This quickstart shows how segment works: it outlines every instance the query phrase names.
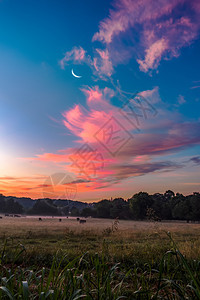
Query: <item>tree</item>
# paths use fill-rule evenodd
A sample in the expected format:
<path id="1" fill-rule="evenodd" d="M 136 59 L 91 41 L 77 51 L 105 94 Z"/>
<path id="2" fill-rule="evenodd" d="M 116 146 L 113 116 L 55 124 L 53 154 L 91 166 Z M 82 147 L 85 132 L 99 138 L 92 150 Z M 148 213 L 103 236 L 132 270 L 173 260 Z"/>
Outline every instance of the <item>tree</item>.
<path id="1" fill-rule="evenodd" d="M 0 212 L 5 212 L 6 205 L 5 201 L 5 197 L 1 194 L 0 195 Z"/>
<path id="2" fill-rule="evenodd" d="M 172 213 L 173 219 L 184 220 L 189 220 L 190 218 L 190 208 L 186 201 L 186 200 L 182 201 L 181 201 L 176 204 L 173 209 Z"/>
<path id="3" fill-rule="evenodd" d="M 190 195 L 189 200 L 190 200 L 191 212 L 191 218 L 193 221 L 197 221 L 200 220 L 200 193 L 195 192 L 195 193 L 192 194 L 194 195 Z"/>
<path id="4" fill-rule="evenodd" d="M 80 213 L 77 207 L 73 206 L 72 205 L 71 212 L 71 216 L 79 216 L 80 214 Z"/>
<path id="5" fill-rule="evenodd" d="M 167 219 L 169 220 L 173 218 L 172 213 L 172 209 L 175 204 L 173 202 L 173 198 L 175 195 L 173 191 L 169 190 L 168 190 L 164 193 L 163 198 L 162 213 L 161 212 L 162 218 L 163 219 Z"/>
<path id="6" fill-rule="evenodd" d="M 68 216 L 69 214 L 69 206 L 65 206 L 61 208 L 63 209 L 62 210 L 63 214 Z"/>
<path id="7" fill-rule="evenodd" d="M 122 198 L 115 198 L 112 202 L 111 200 L 110 217 L 112 218 L 127 219 L 129 216 L 130 218 L 130 210 L 128 202 L 126 201 Z"/>
<path id="8" fill-rule="evenodd" d="M 95 204 L 95 206 L 97 217 L 102 218 L 110 218 L 110 210 L 112 205 L 110 200 L 105 199 L 101 201 Z"/>
<path id="9" fill-rule="evenodd" d="M 154 211 L 156 216 L 157 216 L 162 219 L 163 219 L 163 213 L 162 215 L 163 210 L 163 206 L 165 201 L 165 199 L 164 195 L 159 193 L 155 193 L 152 197 L 153 202 L 152 204 L 152 208 Z"/>
<path id="10" fill-rule="evenodd" d="M 15 200 L 12 197 L 8 198 L 5 202 L 5 210 L 4 212 L 10 213 L 19 214 L 23 213 L 24 210 L 23 209 L 22 204 L 21 206 L 18 202 L 14 201 Z"/>
<path id="11" fill-rule="evenodd" d="M 174 196 L 175 195 L 173 191 L 169 190 L 167 190 L 164 194 L 164 196 L 167 201 L 171 200 Z"/>
<path id="12" fill-rule="evenodd" d="M 93 216 L 91 217 L 96 217 L 96 210 L 93 209 L 89 207 L 87 207 L 83 209 L 81 213 L 81 216 L 86 217 Z"/>
<path id="13" fill-rule="evenodd" d="M 54 206 L 50 205 L 48 201 L 44 200 L 37 200 L 33 207 L 30 209 L 28 213 L 35 215 L 59 215 L 59 213 L 58 209 Z"/>
<path id="14" fill-rule="evenodd" d="M 148 207 L 152 207 L 151 206 L 153 202 L 153 200 L 152 198 L 148 193 L 144 192 L 140 192 L 134 195 L 133 196 L 133 197 L 128 200 L 129 202 L 130 208 L 132 212 L 133 218 L 136 219 L 141 219 L 141 220 L 145 218 L 146 216 L 146 212 Z"/>

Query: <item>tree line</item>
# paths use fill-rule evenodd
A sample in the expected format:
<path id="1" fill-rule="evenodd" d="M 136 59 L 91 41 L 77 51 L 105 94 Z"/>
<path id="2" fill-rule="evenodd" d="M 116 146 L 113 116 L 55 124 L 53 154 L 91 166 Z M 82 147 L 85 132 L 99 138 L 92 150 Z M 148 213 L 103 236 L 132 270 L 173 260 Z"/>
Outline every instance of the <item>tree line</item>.
<path id="1" fill-rule="evenodd" d="M 113 201 L 105 199 L 97 203 L 91 208 L 85 208 L 82 210 L 81 215 L 86 217 L 89 216 L 101 218 L 115 218 L 124 219 L 141 220 L 150 219 L 155 221 L 168 220 L 177 220 L 196 221 L 200 221 L 200 193 L 196 192 L 192 194 L 187 196 L 168 190 L 163 194 L 157 193 L 150 195 L 146 192 L 140 192 L 135 194 L 130 198 L 126 200 L 122 198 L 115 198 Z"/>
<path id="2" fill-rule="evenodd" d="M 140 192 L 135 194 L 130 198 L 126 200 L 122 198 L 116 198 L 113 200 L 105 199 L 96 203 L 86 204 L 84 208 L 81 207 L 79 202 L 75 200 L 74 204 L 69 207 L 68 205 L 62 206 L 56 204 L 56 202 L 51 199 L 44 199 L 36 200 L 32 208 L 26 208 L 16 201 L 16 197 L 6 197 L 0 194 L 0 213 L 15 213 L 20 214 L 24 213 L 32 215 L 65 215 L 89 217 L 90 216 L 96 218 L 110 218 L 114 219 L 117 218 L 122 219 L 143 220 L 148 219 L 156 221 L 167 220 L 177 220 L 196 221 L 200 221 L 200 193 L 196 192 L 190 195 L 185 196 L 179 193 L 175 193 L 169 189 L 164 194 L 158 193 L 151 195 L 146 192 Z M 62 203 L 61 201 L 57 203 Z"/>

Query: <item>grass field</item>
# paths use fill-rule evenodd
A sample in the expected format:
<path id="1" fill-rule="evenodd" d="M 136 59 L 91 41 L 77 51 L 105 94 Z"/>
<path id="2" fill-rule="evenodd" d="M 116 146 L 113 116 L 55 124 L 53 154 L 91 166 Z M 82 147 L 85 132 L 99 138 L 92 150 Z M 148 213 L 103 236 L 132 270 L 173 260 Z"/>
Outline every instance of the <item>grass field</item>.
<path id="1" fill-rule="evenodd" d="M 52 299 L 76 299 L 82 295 L 84 299 L 118 299 L 122 295 L 130 299 L 200 299 L 198 278 L 200 273 L 200 224 L 190 224 L 178 222 L 145 222 L 120 220 L 119 223 L 112 220 L 88 218 L 86 224 L 81 224 L 75 219 L 62 218 L 61 222 L 56 218 L 42 218 L 42 222 L 35 218 L 23 217 L 19 218 L 5 217 L 0 219 L 1 265 L 2 270 L 1 283 L 2 287 L 6 287 L 14 299 L 26 299 L 18 297 L 23 293 L 23 282 L 27 282 L 28 299 L 39 299 L 39 295 Z M 18 288 L 15 280 L 10 287 L 2 278 L 8 278 L 13 273 L 19 279 Z M 72 280 L 71 286 L 76 285 L 70 292 L 71 287 L 66 291 L 60 284 L 67 280 Z M 38 273 L 41 279 L 27 279 L 30 270 L 34 274 Z M 43 291 L 41 287 L 42 269 L 46 267 L 43 282 Z M 62 280 L 53 288 L 54 283 L 59 276 Z M 3 289 L 1 297 L 10 297 Z M 56 261 L 53 267 L 54 271 L 51 272 L 52 261 Z M 69 274 L 65 270 L 71 270 L 71 277 L 68 278 Z M 79 294 L 73 294 L 76 289 Z M 90 294 L 89 290 L 95 290 Z M 66 292 L 72 293 L 67 296 Z M 19 265 L 21 270 L 19 275 Z M 7 274 L 9 269 L 11 274 Z M 59 291 L 56 295 L 55 290 Z M 80 258 L 84 255 L 84 259 Z"/>

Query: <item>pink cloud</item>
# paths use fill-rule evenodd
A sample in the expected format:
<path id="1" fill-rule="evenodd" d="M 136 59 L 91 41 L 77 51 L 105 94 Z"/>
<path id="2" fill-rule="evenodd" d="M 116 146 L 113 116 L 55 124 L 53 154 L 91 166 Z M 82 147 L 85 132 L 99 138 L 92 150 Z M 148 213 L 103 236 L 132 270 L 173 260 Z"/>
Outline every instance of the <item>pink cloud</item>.
<path id="1" fill-rule="evenodd" d="M 64 58 L 59 61 L 59 64 L 63 70 L 68 63 L 68 62 L 73 61 L 75 63 L 80 63 L 85 61 L 86 59 L 86 52 L 83 48 L 79 46 L 80 47 L 75 47 L 70 51 L 66 52 Z"/>
<path id="2" fill-rule="evenodd" d="M 63 117 L 65 118 L 63 121 L 64 125 L 72 132 L 77 135 L 79 134 L 81 130 L 80 128 L 80 124 L 83 124 L 86 111 L 81 105 L 75 105 L 73 108 L 63 113 Z"/>
<path id="3" fill-rule="evenodd" d="M 32 158 L 34 161 L 34 159 L 37 160 L 41 161 L 50 162 L 59 163 L 68 161 L 68 156 L 67 154 L 57 153 L 43 153 L 45 154 L 36 155 L 36 158 Z"/>
<path id="4" fill-rule="evenodd" d="M 63 70 L 67 64 L 72 63 L 84 63 L 89 66 L 92 70 L 94 74 L 103 79 L 106 79 L 106 77 L 111 76 L 113 72 L 113 67 L 112 62 L 109 55 L 110 55 L 107 49 L 104 50 L 96 48 L 92 59 L 90 55 L 86 55 L 86 51 L 81 47 L 74 47 L 71 51 L 67 51 L 64 56 L 59 62 L 60 65 Z"/>
<path id="5" fill-rule="evenodd" d="M 147 90 L 140 92 L 140 95 L 144 97 L 146 99 L 152 104 L 159 104 L 157 103 L 161 102 L 161 97 L 160 99 L 159 91 L 158 87 L 155 87 L 151 90 Z"/>
<path id="6" fill-rule="evenodd" d="M 179 4 L 183 3 L 185 1 L 179 0 L 170 1 L 164 0 L 160 0 L 155 3 L 154 1 L 144 0 L 140 1 L 138 0 L 134 1 L 130 0 L 119 0 L 114 2 L 114 8 L 110 10 L 109 17 L 100 22 L 99 32 L 95 33 L 93 37 L 93 41 L 97 40 L 101 41 L 106 44 L 109 44 L 113 42 L 115 38 L 121 34 L 126 33 L 129 28 L 134 28 L 135 24 L 140 24 L 144 25 L 148 22 L 153 21 L 164 16 L 171 14 L 174 8 Z M 152 27 L 153 26 L 149 27 L 149 32 Z"/>
<path id="7" fill-rule="evenodd" d="M 120 124 L 125 124 L 126 130 L 131 130 L 133 126 L 127 121 L 124 118 L 120 113 L 119 108 L 111 104 L 110 101 L 115 94 L 113 90 L 108 88 L 100 89 L 97 86 L 93 88 L 88 88 L 82 89 L 86 97 L 86 101 L 89 109 L 82 108 L 81 105 L 76 105 L 71 109 L 63 113 L 64 118 L 63 123 L 69 130 L 79 138 L 82 143 L 91 143 L 96 144 L 97 142 L 95 135 L 102 127 L 105 124 L 114 116 Z M 115 121 L 109 126 L 114 126 L 116 129 L 117 125 Z"/>
<path id="8" fill-rule="evenodd" d="M 195 89 L 200 88 L 200 85 L 196 86 L 194 86 L 189 89 Z"/>
<path id="9" fill-rule="evenodd" d="M 138 62 L 140 66 L 140 70 L 146 72 L 150 69 L 156 69 L 158 66 L 162 56 L 164 53 L 168 48 L 167 42 L 166 40 L 162 38 L 151 45 L 150 48 L 145 50 L 146 53 L 144 61 L 139 59 L 136 61 Z"/>
<path id="10" fill-rule="evenodd" d="M 179 95 L 178 98 L 178 104 L 181 105 L 185 103 L 186 103 L 186 101 L 183 95 Z"/>
<path id="11" fill-rule="evenodd" d="M 161 126 L 159 121 L 156 125 L 157 129 L 160 128 L 161 133 L 155 133 L 157 134 L 149 133 L 140 133 L 135 135 L 135 139 L 130 142 L 122 151 L 120 155 L 123 158 L 132 156 L 133 157 L 140 155 L 141 156 L 147 156 L 149 159 L 154 156 L 160 156 L 181 150 L 182 149 L 187 148 L 200 143 L 200 122 L 196 122 L 190 123 L 191 122 L 177 124 L 175 119 L 171 124 Z"/>
<path id="12" fill-rule="evenodd" d="M 86 180 L 86 182 L 81 181 L 81 184 L 94 189 L 102 189 L 131 177 L 144 175 L 148 173 L 174 170 L 182 165 L 175 162 L 165 161 L 161 157 L 190 147 L 194 145 L 200 144 L 200 122 L 189 122 L 185 123 L 178 119 L 176 114 L 166 109 L 161 111 L 153 119 L 142 119 L 142 123 L 140 123 L 140 131 L 136 131 L 133 125 L 120 112 L 119 108 L 111 104 L 111 99 L 115 94 L 113 90 L 107 88 L 101 89 L 97 87 L 91 88 L 86 88 L 82 90 L 86 96 L 87 109 L 83 108 L 79 105 L 75 105 L 74 107 L 63 113 L 63 125 L 73 134 L 77 137 L 77 147 L 52 153 L 46 153 L 36 156 L 35 160 L 60 164 L 63 170 L 69 170 L 75 174 L 78 180 Z M 159 104 L 161 101 L 157 87 L 151 90 L 141 92 L 142 95 L 147 97 L 149 101 L 153 103 L 155 97 L 155 103 Z M 113 150 L 117 147 L 122 140 L 123 144 L 120 150 L 113 154 Z M 118 135 L 108 135 L 116 131 Z M 122 139 L 127 139 L 126 144 Z M 128 133 L 132 133 L 131 139 Z M 108 130 L 104 129 L 106 125 Z"/>
<path id="13" fill-rule="evenodd" d="M 94 74 L 101 79 L 106 80 L 114 73 L 114 69 L 118 64 L 127 63 L 133 56 L 139 64 L 140 71 L 146 72 L 157 69 L 162 59 L 167 60 L 180 55 L 181 48 L 188 46 L 198 37 L 200 28 L 200 6 L 198 0 L 171 0 L 173 1 L 163 0 L 154 1 L 148 0 L 116 0 L 110 12 L 108 17 L 101 21 L 99 27 L 99 31 L 94 34 L 92 41 L 100 41 L 102 44 L 102 48 L 95 48 L 93 56 L 87 55 L 85 50 L 81 47 L 75 47 L 70 51 L 66 52 L 64 58 L 60 60 L 60 66 L 64 69 L 65 65 L 70 62 L 75 63 L 86 63 L 92 70 Z M 127 47 L 126 39 L 129 42 Z"/>
<path id="14" fill-rule="evenodd" d="M 86 94 L 87 98 L 87 101 L 88 103 L 93 102 L 101 102 L 103 95 L 103 94 L 99 89 L 97 86 L 94 89 L 90 88 L 86 89 L 82 89 L 82 91 Z"/>
<path id="15" fill-rule="evenodd" d="M 200 16 L 199 2 L 195 0 L 171 0 L 173 1 L 163 0 L 154 1 L 144 0 L 141 1 L 137 0 L 119 0 L 114 2 L 114 8 L 110 10 L 109 17 L 100 22 L 99 31 L 93 35 L 93 41 L 101 41 L 105 46 L 109 53 L 110 58 L 114 55 L 116 56 L 116 51 L 123 43 L 121 42 L 127 35 L 133 39 L 133 48 L 130 47 L 129 52 L 126 54 L 125 59 L 129 56 L 135 56 L 135 55 L 141 71 L 146 72 L 153 69 L 157 69 L 159 64 L 162 59 L 167 59 L 178 56 L 181 48 L 189 45 L 198 37 L 200 26 L 199 20 Z M 121 47 L 118 56 L 120 56 L 120 52 L 122 52 L 122 45 Z M 126 44 L 123 49 L 127 48 Z"/>
<path id="16" fill-rule="evenodd" d="M 111 155 L 108 150 L 101 146 L 95 137 L 95 133 L 113 116 L 129 131 L 133 131 L 133 126 L 119 113 L 119 109 L 112 105 L 109 101 L 114 94 L 113 90 L 107 89 L 100 90 L 98 87 L 83 90 L 86 96 L 88 106 L 88 110 L 80 118 L 79 113 L 75 114 L 78 120 L 70 119 L 68 114 L 63 114 L 67 118 L 67 122 L 72 126 L 71 130 L 76 134 L 81 144 L 84 143 L 89 143 L 93 148 L 98 150 L 102 154 L 104 161 L 104 168 L 98 171 L 98 177 L 95 182 L 103 185 L 108 183 L 112 184 L 131 176 L 140 176 L 148 173 L 166 169 L 170 170 L 179 167 L 176 163 L 162 161 L 156 163 L 152 161 L 152 158 L 169 154 L 191 146 L 200 143 L 200 123 L 185 123 L 177 124 L 177 115 L 173 115 L 170 121 L 168 118 L 168 114 L 172 115 L 172 113 L 166 110 L 161 112 L 155 120 L 148 120 L 143 123 L 153 124 L 155 130 L 161 131 L 155 134 L 149 132 L 149 126 L 146 124 L 141 124 L 141 132 L 134 133 L 132 139 L 122 147 L 116 157 Z M 142 95 L 147 97 L 149 101 L 157 103 L 161 101 L 157 87 L 151 90 L 141 92 Z M 77 132 L 77 124 L 79 124 L 79 129 Z M 126 173 L 127 169 L 131 172 Z M 162 121 L 164 119 L 168 121 Z"/>
<path id="17" fill-rule="evenodd" d="M 102 75 L 111 76 L 113 72 L 113 67 L 112 62 L 110 58 L 110 53 L 109 55 L 108 49 L 103 50 L 99 49 L 96 49 L 96 51 L 98 55 L 94 57 L 93 64 L 95 69 L 100 76 L 100 77 L 104 76 Z"/>

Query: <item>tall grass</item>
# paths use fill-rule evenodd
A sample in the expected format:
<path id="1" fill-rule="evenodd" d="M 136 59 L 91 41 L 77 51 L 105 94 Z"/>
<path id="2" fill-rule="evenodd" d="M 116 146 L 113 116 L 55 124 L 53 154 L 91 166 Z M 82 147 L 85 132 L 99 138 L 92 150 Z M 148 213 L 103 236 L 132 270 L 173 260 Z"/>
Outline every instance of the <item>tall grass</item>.
<path id="1" fill-rule="evenodd" d="M 9 267 L 1 265 L 1 274 L 0 299 L 65 299 L 74 300 L 82 298 L 87 299 L 97 299 L 101 300 L 108 299 L 122 299 L 121 293 L 123 281 L 126 275 L 122 274 L 120 276 L 120 282 L 118 273 L 119 269 L 118 264 L 114 264 L 111 268 L 103 256 L 96 255 L 92 257 L 86 254 L 71 261 L 67 261 L 67 256 L 63 255 L 61 259 L 57 253 L 54 258 L 50 269 L 44 268 L 36 272 L 32 270 L 28 269 L 23 270 L 22 268 L 12 265 Z"/>
<path id="2" fill-rule="evenodd" d="M 158 265 L 147 263 L 141 264 L 136 261 L 128 266 L 121 263 L 112 263 L 105 247 L 101 254 L 92 254 L 87 252 L 79 256 L 74 259 L 70 259 L 66 253 L 59 251 L 54 255 L 50 268 L 45 266 L 39 269 L 35 266 L 31 268 L 24 267 L 18 263 L 26 259 L 26 249 L 21 245 L 16 245 L 15 249 L 11 255 L 7 247 L 7 241 L 6 239 L 0 254 L 0 299 L 66 299 L 73 300 L 80 299 L 93 300 L 142 299 L 200 299 L 200 284 L 199 280 L 200 272 L 200 261 L 196 260 L 187 260 L 178 247 L 168 232 L 169 244 L 169 249 L 163 256 Z"/>

